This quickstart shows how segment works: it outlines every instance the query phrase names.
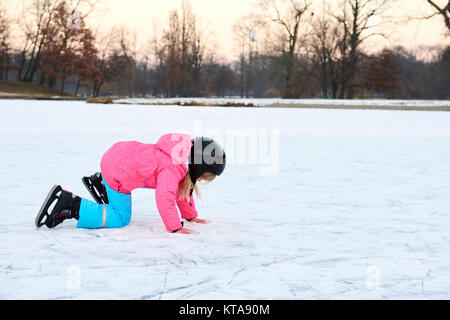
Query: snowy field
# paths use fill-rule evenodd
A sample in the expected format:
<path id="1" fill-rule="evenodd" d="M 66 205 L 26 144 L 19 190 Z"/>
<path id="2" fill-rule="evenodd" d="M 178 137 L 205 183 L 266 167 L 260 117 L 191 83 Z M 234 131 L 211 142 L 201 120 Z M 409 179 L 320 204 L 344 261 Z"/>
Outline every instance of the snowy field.
<path id="1" fill-rule="evenodd" d="M 92 105 L 78 102 L 16 101 L 0 101 L 0 299 L 450 299 L 450 112 L 433 112 L 340 110 L 170 107 L 158 106 Z M 223 176 L 202 189 L 203 194 L 196 204 L 201 217 L 212 221 L 209 225 L 188 225 L 199 232 L 196 236 L 166 233 L 156 209 L 153 190 L 137 190 L 133 195 L 133 219 L 127 228 L 112 230 L 77 230 L 72 220 L 55 229 L 34 229 L 35 216 L 50 188 L 56 183 L 83 197 L 89 197 L 80 180 L 82 176 L 98 171 L 101 156 L 115 141 L 134 140 L 151 143 L 167 132 L 181 132 L 211 134 L 225 145 L 229 160 L 251 149 L 232 147 L 230 134 L 258 132 L 257 159 L 231 162 Z M 266 151 L 262 134 L 269 131 Z"/>
<path id="2" fill-rule="evenodd" d="M 223 105 L 227 103 L 246 104 L 252 104 L 259 107 L 265 107 L 276 104 L 287 105 L 301 105 L 314 106 L 318 105 L 331 106 L 355 106 L 386 107 L 401 107 L 405 106 L 420 107 L 450 107 L 450 100 L 393 100 L 375 99 L 357 100 L 359 99 L 349 100 L 319 99 L 272 99 L 268 98 L 262 99 L 249 99 L 227 98 L 154 98 L 152 99 L 136 98 L 130 99 L 122 99 L 116 100 L 116 102 L 134 104 L 182 104 L 199 103 L 206 104 Z"/>

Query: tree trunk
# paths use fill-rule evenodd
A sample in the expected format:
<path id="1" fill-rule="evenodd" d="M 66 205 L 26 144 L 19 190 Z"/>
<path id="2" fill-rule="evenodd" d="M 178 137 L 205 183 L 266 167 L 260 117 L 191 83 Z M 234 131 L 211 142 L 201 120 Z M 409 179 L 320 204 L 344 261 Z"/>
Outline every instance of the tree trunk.
<path id="1" fill-rule="evenodd" d="M 245 59 L 243 55 L 241 55 L 241 61 L 240 68 L 241 66 L 240 85 L 240 92 L 241 98 L 244 98 L 244 91 L 245 73 Z"/>
<path id="2" fill-rule="evenodd" d="M 66 70 L 64 69 L 62 74 L 62 78 L 60 92 L 61 93 L 63 94 L 65 89 L 66 74 Z"/>
<path id="3" fill-rule="evenodd" d="M 292 84 L 292 80 L 294 61 L 294 54 L 293 50 L 290 49 L 289 55 L 288 57 L 288 61 L 286 65 L 286 87 L 284 97 L 284 99 L 287 99 L 294 98 L 293 88 Z"/>
<path id="4" fill-rule="evenodd" d="M 8 53 L 6 55 L 6 63 L 5 78 L 6 82 L 8 79 L 9 69 L 10 61 L 10 57 Z"/>
<path id="5" fill-rule="evenodd" d="M 36 48 L 37 44 L 37 37 L 34 44 L 33 49 L 31 54 L 30 59 L 28 63 L 27 68 L 23 77 L 23 81 L 25 82 L 29 82 L 29 75 L 34 64 Z M 25 59 L 25 53 L 24 55 L 24 61 Z"/>
<path id="6" fill-rule="evenodd" d="M 322 90 L 323 98 L 327 99 L 328 97 L 328 64 L 326 59 L 325 57 L 324 62 L 322 65 Z"/>
<path id="7" fill-rule="evenodd" d="M 101 81 L 97 82 L 93 95 L 94 97 L 98 97 L 102 86 L 104 82 L 103 81 L 102 79 Z"/>
<path id="8" fill-rule="evenodd" d="M 17 76 L 19 81 L 23 81 L 22 74 L 26 60 L 25 54 L 23 51 L 21 54 L 21 62 L 19 66 L 18 73 L 18 75 Z"/>
<path id="9" fill-rule="evenodd" d="M 39 63 L 42 51 L 42 48 L 45 40 L 44 36 L 41 40 L 37 50 L 38 50 L 36 54 L 34 56 L 35 50 L 34 48 L 33 50 L 33 54 L 26 74 L 25 75 L 24 81 L 27 82 L 32 82 L 34 78 L 34 76 L 37 70 Z"/>
<path id="10" fill-rule="evenodd" d="M 142 93 L 143 98 L 145 98 L 147 93 L 147 62 L 148 64 L 147 60 L 144 66 L 143 75 L 143 95 Z"/>
<path id="11" fill-rule="evenodd" d="M 78 93 L 80 86 L 80 79 L 79 77 L 76 84 L 75 93 L 74 91 L 74 96 L 77 96 L 78 94 Z"/>
<path id="12" fill-rule="evenodd" d="M 54 88 L 54 86 L 56 82 L 56 81 L 52 76 L 48 81 L 48 87 L 50 88 Z"/>
<path id="13" fill-rule="evenodd" d="M 252 49 L 250 49 L 249 52 L 249 62 L 247 76 L 246 93 L 246 97 L 249 98 L 250 98 L 251 93 L 252 77 L 253 59 Z"/>

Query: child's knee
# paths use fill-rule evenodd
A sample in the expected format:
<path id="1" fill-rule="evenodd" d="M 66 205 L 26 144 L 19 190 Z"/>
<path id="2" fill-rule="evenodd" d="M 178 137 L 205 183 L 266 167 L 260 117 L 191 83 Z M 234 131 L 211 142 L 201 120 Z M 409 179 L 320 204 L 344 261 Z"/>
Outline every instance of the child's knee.
<path id="1" fill-rule="evenodd" d="M 131 212 L 129 215 L 128 213 L 126 214 L 121 217 L 121 221 L 122 227 L 125 227 L 129 225 L 131 220 Z"/>
<path id="2" fill-rule="evenodd" d="M 106 221 L 106 228 L 121 228 L 125 227 L 130 224 L 131 216 L 131 211 L 125 210 L 119 210 L 113 206 L 109 206 L 108 215 Z"/>
<path id="3" fill-rule="evenodd" d="M 118 219 L 112 219 L 106 223 L 106 228 L 111 228 L 111 229 L 127 227 L 126 226 L 130 224 L 130 220 L 123 220 L 120 218 Z"/>

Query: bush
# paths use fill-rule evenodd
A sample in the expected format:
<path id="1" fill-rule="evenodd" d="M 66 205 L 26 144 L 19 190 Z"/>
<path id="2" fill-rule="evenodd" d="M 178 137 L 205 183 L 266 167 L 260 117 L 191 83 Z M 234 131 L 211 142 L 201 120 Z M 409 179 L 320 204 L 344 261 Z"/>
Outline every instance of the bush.
<path id="1" fill-rule="evenodd" d="M 87 103 L 100 104 L 113 104 L 113 100 L 109 98 L 104 99 L 96 98 L 91 98 L 86 101 Z"/>
<path id="2" fill-rule="evenodd" d="M 269 88 L 264 92 L 263 97 L 266 98 L 277 98 L 281 96 L 281 92 L 278 89 L 274 88 Z"/>

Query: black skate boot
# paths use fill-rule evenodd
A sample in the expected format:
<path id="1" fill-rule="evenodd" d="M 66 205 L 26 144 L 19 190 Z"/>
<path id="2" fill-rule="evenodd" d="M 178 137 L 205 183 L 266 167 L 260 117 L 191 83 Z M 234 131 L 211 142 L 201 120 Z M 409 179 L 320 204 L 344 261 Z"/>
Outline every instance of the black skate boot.
<path id="1" fill-rule="evenodd" d="M 39 228 L 45 225 L 49 228 L 54 228 L 63 222 L 68 219 L 79 219 L 79 213 L 81 202 L 81 198 L 73 194 L 62 189 L 61 186 L 54 186 L 50 192 L 37 216 L 35 223 L 37 228 Z M 56 202 L 56 203 L 50 213 L 49 211 L 50 207 Z"/>
<path id="2" fill-rule="evenodd" d="M 83 183 L 91 195 L 98 204 L 109 204 L 109 202 L 107 194 L 105 185 L 103 181 L 102 175 L 101 173 L 97 173 L 89 177 L 83 177 L 82 180 Z"/>

